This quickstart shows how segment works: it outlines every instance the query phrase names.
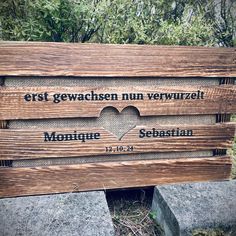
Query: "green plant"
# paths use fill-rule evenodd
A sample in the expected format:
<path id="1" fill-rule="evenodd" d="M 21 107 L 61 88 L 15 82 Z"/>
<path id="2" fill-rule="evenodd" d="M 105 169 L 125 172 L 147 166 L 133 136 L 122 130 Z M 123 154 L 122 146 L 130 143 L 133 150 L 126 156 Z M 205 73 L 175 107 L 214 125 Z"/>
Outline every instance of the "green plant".
<path id="1" fill-rule="evenodd" d="M 34 0 L 30 1 L 26 0 L 11 0 L 13 1 L 3 0 L 0 5 L 1 36 L 3 40 L 21 40 L 36 41 L 81 42 L 89 41 L 98 30 L 100 27 L 100 18 L 104 16 L 101 13 L 99 5 L 101 1 L 92 1 L 88 2 L 84 0 L 79 1 L 61 0 Z"/>
<path id="2" fill-rule="evenodd" d="M 152 210 L 149 214 L 150 219 L 155 220 L 156 220 L 157 214 L 156 212 L 152 212 Z"/>
<path id="3" fill-rule="evenodd" d="M 208 1 L 200 0 L 196 1 L 188 0 L 167 1 L 161 0 L 86 0 L 1 0 L 0 5 L 0 39 L 5 40 L 51 41 L 68 42 L 124 43 L 151 44 L 201 45 L 208 46 L 218 45 L 227 46 L 233 46 L 235 42 L 234 36 L 236 32 L 235 10 L 236 2 L 232 0 L 220 0 L 220 6 L 213 0 Z"/>

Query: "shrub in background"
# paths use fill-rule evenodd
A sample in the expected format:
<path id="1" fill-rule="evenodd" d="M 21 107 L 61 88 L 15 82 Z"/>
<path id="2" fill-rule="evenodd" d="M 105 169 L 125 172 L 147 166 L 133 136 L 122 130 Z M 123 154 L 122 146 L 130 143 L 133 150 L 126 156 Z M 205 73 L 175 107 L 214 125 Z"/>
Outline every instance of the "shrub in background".
<path id="1" fill-rule="evenodd" d="M 191 45 L 201 45 L 210 46 L 214 45 L 227 46 L 231 46 L 235 45 L 234 38 L 236 31 L 235 9 L 236 5 L 236 0 L 196 0 L 198 1 L 188 0 L 169 1 L 161 0 L 54 0 L 1 0 L 0 5 L 0 39 L 5 40 L 51 41 L 64 42 L 87 42 L 110 43 L 164 44 Z"/>

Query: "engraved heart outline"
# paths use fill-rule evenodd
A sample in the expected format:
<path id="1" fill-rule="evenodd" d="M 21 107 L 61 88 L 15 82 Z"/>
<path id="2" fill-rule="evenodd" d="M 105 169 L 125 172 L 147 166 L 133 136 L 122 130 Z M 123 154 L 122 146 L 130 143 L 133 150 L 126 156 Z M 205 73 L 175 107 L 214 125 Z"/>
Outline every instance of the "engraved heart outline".
<path id="1" fill-rule="evenodd" d="M 140 115 L 139 111 L 136 107 L 132 106 L 128 106 L 122 109 L 121 112 L 116 108 L 112 106 L 107 106 L 109 107 L 104 107 L 100 114 L 100 115 L 96 120 L 97 125 L 101 126 L 102 127 L 106 130 L 108 131 L 120 140 L 128 133 L 137 126 L 138 120 L 140 119 Z"/>

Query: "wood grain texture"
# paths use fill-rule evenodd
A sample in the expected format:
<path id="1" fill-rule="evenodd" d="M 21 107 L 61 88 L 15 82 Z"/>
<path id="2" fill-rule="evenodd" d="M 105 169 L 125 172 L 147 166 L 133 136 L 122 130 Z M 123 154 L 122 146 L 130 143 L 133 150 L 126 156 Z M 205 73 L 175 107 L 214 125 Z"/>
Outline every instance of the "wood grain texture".
<path id="1" fill-rule="evenodd" d="M 230 148 L 233 144 L 233 140 L 235 132 L 235 123 L 229 123 L 225 124 L 184 126 L 183 125 L 175 126 L 159 126 L 157 125 L 153 127 L 141 126 L 137 126 L 129 131 L 120 139 L 108 131 L 102 128 L 78 129 L 49 129 L 45 130 L 39 129 L 30 130 L 14 129 L 6 129 L 0 130 L 0 160 L 33 159 L 41 158 L 74 157 L 80 157 L 100 155 L 128 154 L 135 153 L 171 152 L 186 151 L 195 151 L 217 149 L 225 149 Z M 96 133 L 100 133 L 100 139 L 86 140 L 83 142 L 80 140 L 66 140 L 61 138 L 68 134 L 73 134 L 75 130 L 77 134 Z M 177 129 L 182 130 L 191 130 L 193 136 L 178 136 L 175 132 L 173 136 L 167 136 L 167 129 L 171 133 L 173 129 L 177 131 Z M 154 127 L 161 135 L 161 131 L 164 131 L 166 136 L 149 137 Z M 45 131 L 51 136 L 52 132 L 55 132 L 54 137 L 58 137 L 51 141 L 45 140 Z M 141 137 L 140 131 L 145 129 L 145 135 L 147 131 L 149 136 Z M 123 147 L 122 150 L 118 147 Z"/>
<path id="2" fill-rule="evenodd" d="M 186 182 L 211 181 L 224 180 L 229 178 L 231 169 L 231 162 L 229 157 L 226 156 L 222 157 L 190 158 L 182 158 L 174 160 L 156 160 L 136 161 L 114 162 L 72 165 L 68 165 L 27 168 L 0 168 L 0 197 L 8 197 L 41 194 L 95 190 L 99 190 L 133 187 L 153 186 L 159 184 Z"/>
<path id="3" fill-rule="evenodd" d="M 0 75 L 5 76 L 94 76 L 98 77 L 102 76 L 111 77 L 145 77 L 150 76 L 163 77 L 161 76 L 170 77 L 236 77 L 236 48 L 215 48 L 197 47 L 175 46 L 125 45 L 86 44 L 51 43 L 29 42 L 0 42 Z"/>
<path id="4" fill-rule="evenodd" d="M 0 105 L 1 111 L 0 116 L 0 120 L 21 119 L 65 118 L 66 117 L 98 117 L 103 109 L 110 106 L 114 107 L 120 112 L 125 108 L 129 106 L 133 106 L 137 108 L 141 116 L 166 115 L 201 114 L 215 114 L 222 113 L 227 114 L 236 112 L 236 85 L 222 85 L 220 86 L 164 86 L 156 87 L 150 86 L 140 87 L 136 86 L 124 87 L 104 87 L 100 88 L 86 87 L 25 87 L 18 88 L 10 87 L 4 87 L 0 88 Z M 100 99 L 99 95 L 105 96 L 108 95 L 106 99 L 100 100 L 81 100 L 80 95 L 84 96 L 89 95 L 87 99 Z M 33 94 L 38 95 L 33 98 Z M 154 95 L 158 96 L 154 100 Z M 90 95 L 93 91 L 94 96 Z"/>

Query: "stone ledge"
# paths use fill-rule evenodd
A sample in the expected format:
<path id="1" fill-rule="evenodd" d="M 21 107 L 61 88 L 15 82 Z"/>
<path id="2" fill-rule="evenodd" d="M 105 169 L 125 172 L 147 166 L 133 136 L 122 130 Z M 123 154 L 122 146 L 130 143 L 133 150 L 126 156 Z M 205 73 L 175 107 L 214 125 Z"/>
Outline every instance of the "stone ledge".
<path id="1" fill-rule="evenodd" d="M 227 235 L 236 235 L 236 180 L 231 181 L 213 182 L 200 183 L 182 184 L 158 186 L 155 187 L 152 209 L 157 221 L 164 229 L 166 236 L 188 236 L 192 235 L 193 230 L 204 229 L 219 229 L 229 234 Z"/>
<path id="2" fill-rule="evenodd" d="M 30 235 L 39 236 L 46 236 L 44 235 L 57 236 L 61 235 L 72 236 L 76 235 L 91 236 L 109 236 L 114 235 L 113 225 L 107 204 L 104 192 L 100 191 L 95 192 L 89 192 L 73 193 L 36 196 L 0 199 L 0 235 L 5 236 L 22 235 L 26 236 Z"/>

